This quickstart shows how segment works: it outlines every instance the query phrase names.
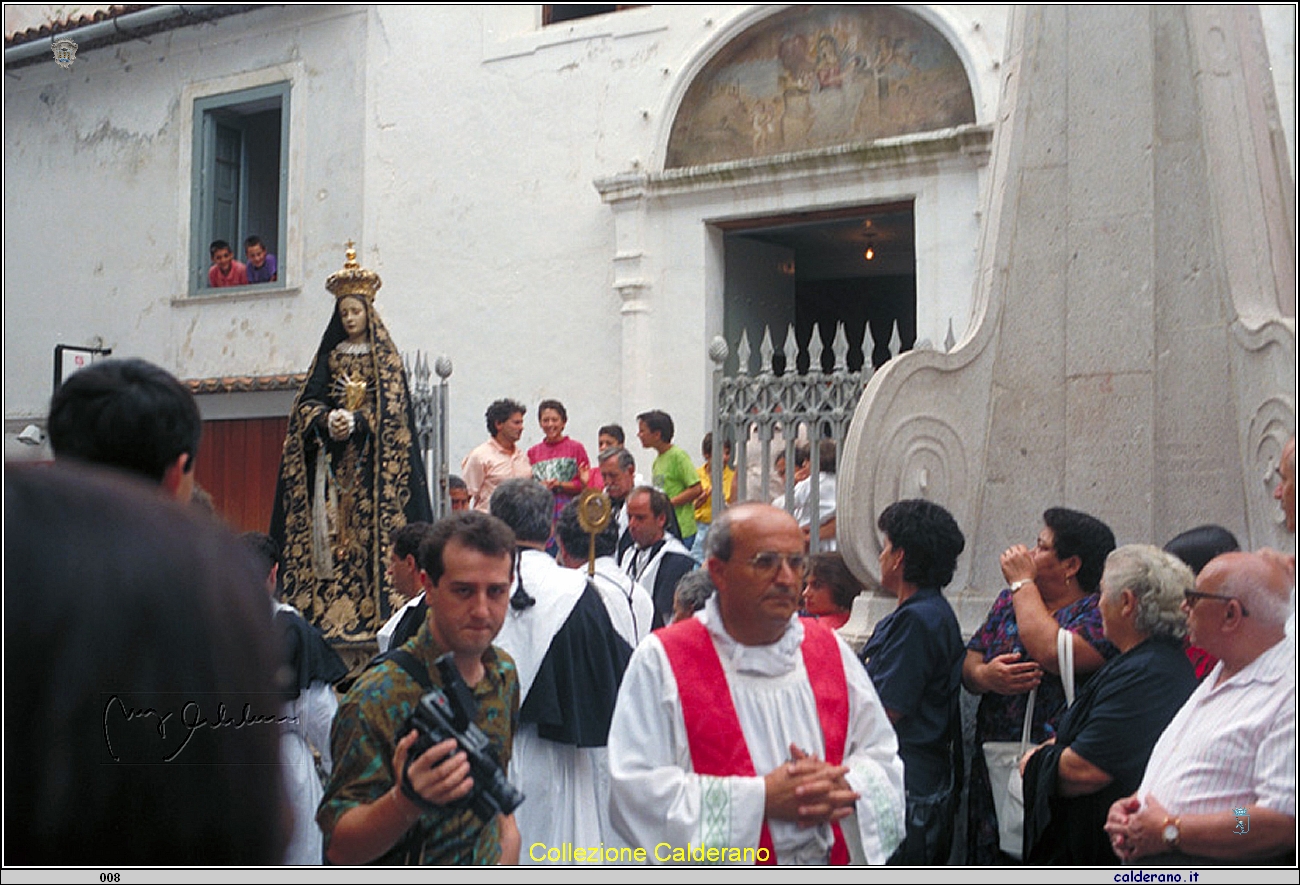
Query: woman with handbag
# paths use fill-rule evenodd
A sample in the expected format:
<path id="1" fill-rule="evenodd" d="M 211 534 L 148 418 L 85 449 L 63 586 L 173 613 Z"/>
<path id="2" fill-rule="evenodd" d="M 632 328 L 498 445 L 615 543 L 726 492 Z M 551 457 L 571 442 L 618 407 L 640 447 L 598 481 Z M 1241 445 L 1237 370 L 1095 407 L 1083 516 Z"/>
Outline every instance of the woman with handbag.
<path id="1" fill-rule="evenodd" d="M 983 744 L 1019 740 L 1028 720 L 1028 742 L 1040 743 L 1052 735 L 1067 702 L 1060 661 L 1067 655 L 1073 656 L 1072 674 L 1082 675 L 1094 672 L 1118 652 L 1103 636 L 1097 591 L 1106 557 L 1115 547 L 1114 535 L 1104 523 L 1086 513 L 1055 507 L 1043 513 L 1044 526 L 1033 549 L 1014 544 L 1001 555 L 1001 567 L 1008 586 L 997 598 L 985 622 L 968 643 L 963 669 L 963 685 L 981 698 L 977 713 L 975 737 L 977 748 L 971 760 L 966 863 L 970 865 L 1010 864 L 1019 860 L 1021 833 L 1010 828 L 1001 840 L 994 791 L 1004 792 L 1010 786 L 1006 770 L 995 784 L 991 779 Z M 1011 754 L 1010 770 L 1015 771 L 1015 756 Z"/>
<path id="2" fill-rule="evenodd" d="M 1193 573 L 1175 556 L 1148 545 L 1128 545 L 1115 550 L 1107 559 L 1098 602 L 1106 636 L 1120 652 L 1094 675 L 1062 717 L 1055 737 L 1030 751 L 1019 763 L 1024 778 L 1026 862 L 1038 864 L 1073 865 L 1115 865 L 1115 855 L 1104 827 L 1111 804 L 1137 790 L 1156 740 L 1197 686 L 1194 670 L 1181 645 L 1187 624 L 1181 609 L 1185 592 L 1194 590 Z"/>

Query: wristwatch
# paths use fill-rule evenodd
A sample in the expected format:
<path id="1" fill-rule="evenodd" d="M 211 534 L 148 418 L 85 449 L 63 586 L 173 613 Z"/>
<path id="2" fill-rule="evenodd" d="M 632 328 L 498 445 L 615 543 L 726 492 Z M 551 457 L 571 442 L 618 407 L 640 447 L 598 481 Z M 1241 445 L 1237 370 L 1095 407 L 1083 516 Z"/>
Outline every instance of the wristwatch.
<path id="1" fill-rule="evenodd" d="M 1023 578 L 1011 583 L 1009 588 L 1012 594 L 1013 595 L 1026 584 L 1034 583 L 1035 578 Z"/>
<path id="2" fill-rule="evenodd" d="M 1176 850 L 1179 845 L 1181 835 L 1180 831 L 1179 822 L 1180 818 L 1167 816 L 1163 825 L 1162 831 L 1165 847 L 1171 850 Z"/>

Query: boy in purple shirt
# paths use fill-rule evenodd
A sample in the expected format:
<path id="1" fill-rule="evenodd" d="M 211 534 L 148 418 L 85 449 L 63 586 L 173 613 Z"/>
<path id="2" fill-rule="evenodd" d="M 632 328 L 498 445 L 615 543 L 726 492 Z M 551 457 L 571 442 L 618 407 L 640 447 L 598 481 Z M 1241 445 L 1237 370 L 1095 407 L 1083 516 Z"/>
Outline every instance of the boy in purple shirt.
<path id="1" fill-rule="evenodd" d="M 276 256 L 267 252 L 262 242 L 258 236 L 249 236 L 244 242 L 247 261 L 246 267 L 247 281 L 251 284 L 270 282 L 278 280 L 278 272 Z"/>

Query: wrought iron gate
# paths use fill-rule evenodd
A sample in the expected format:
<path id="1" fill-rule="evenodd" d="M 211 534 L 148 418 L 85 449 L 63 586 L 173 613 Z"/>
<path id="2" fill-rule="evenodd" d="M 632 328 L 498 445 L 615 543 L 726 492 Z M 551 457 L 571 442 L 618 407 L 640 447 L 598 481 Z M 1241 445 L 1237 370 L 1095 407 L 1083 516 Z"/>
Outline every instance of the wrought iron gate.
<path id="1" fill-rule="evenodd" d="M 414 416 L 416 434 L 424 464 L 435 522 L 451 513 L 448 486 L 448 434 L 449 392 L 448 379 L 452 372 L 452 361 L 444 355 L 435 360 L 432 371 L 427 357 L 423 352 L 403 355 Z M 435 385 L 431 379 L 435 371 L 439 380 Z"/>
<path id="2" fill-rule="evenodd" d="M 722 513 L 722 446 L 729 441 L 735 449 L 737 500 L 766 500 L 773 462 L 772 445 L 778 434 L 783 442 L 786 466 L 784 497 L 787 512 L 794 509 L 794 477 L 795 447 L 802 430 L 810 444 L 809 514 L 820 514 L 821 462 L 818 442 L 823 439 L 834 439 L 838 458 L 861 393 L 874 372 L 865 359 L 861 371 L 851 372 L 846 368 L 849 345 L 843 324 L 838 322 L 831 348 L 835 361 L 830 373 L 822 370 L 823 343 L 819 328 L 814 324 L 808 343 L 809 371 L 801 374 L 794 369 L 800 352 L 793 325 L 787 328 L 783 345 L 784 368 L 778 374 L 770 327 L 766 329 L 759 350 L 758 373 L 750 375 L 751 351 L 746 331 L 736 346 L 740 365 L 736 376 L 724 377 L 723 368 L 730 350 L 720 335 L 711 342 L 708 353 L 715 366 L 713 376 L 714 398 L 712 479 L 713 513 Z M 759 446 L 759 489 L 749 489 L 750 445 Z M 820 546 L 815 524 L 810 532 L 810 552 L 817 552 Z M 868 352 L 865 339 L 862 352 Z"/>

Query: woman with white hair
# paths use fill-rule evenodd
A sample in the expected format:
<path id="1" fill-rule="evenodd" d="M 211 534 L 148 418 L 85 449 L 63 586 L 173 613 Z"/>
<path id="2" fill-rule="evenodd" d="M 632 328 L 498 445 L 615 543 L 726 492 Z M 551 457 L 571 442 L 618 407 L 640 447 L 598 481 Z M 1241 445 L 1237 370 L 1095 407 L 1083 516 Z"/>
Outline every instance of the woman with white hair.
<path id="1" fill-rule="evenodd" d="M 1025 861 L 1032 864 L 1079 865 L 1113 865 L 1115 858 L 1103 827 L 1110 804 L 1137 789 L 1156 739 L 1196 687 L 1194 672 L 1181 644 L 1187 628 L 1180 608 L 1186 591 L 1194 590 L 1194 578 L 1188 566 L 1172 555 L 1149 545 L 1127 545 L 1109 553 L 1101 580 L 1099 605 L 1106 638 L 1120 651 L 1082 687 L 1074 704 L 1064 713 L 1055 736 L 1027 753 L 1022 762 L 1025 802 Z"/>

